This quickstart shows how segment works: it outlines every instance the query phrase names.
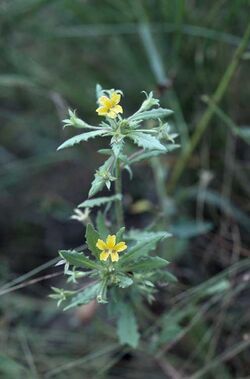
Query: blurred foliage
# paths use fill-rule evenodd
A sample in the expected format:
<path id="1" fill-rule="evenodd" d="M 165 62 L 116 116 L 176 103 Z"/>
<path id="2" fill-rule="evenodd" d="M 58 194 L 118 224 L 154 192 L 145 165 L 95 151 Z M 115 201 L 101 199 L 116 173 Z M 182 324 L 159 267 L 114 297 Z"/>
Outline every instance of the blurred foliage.
<path id="1" fill-rule="evenodd" d="M 79 314 L 71 313 L 60 314 L 46 297 L 50 291 L 49 286 L 60 284 L 60 271 L 49 268 L 59 248 L 71 248 L 82 244 L 82 227 L 74 221 L 67 221 L 75 205 L 85 200 L 93 171 L 100 165 L 101 157 L 96 155 L 94 145 L 88 144 L 64 152 L 56 152 L 57 146 L 73 133 L 67 129 L 62 131 L 60 125 L 69 107 L 77 109 L 79 115 L 91 123 L 96 122 L 94 89 L 97 82 L 108 88 L 122 88 L 125 94 L 123 107 L 132 113 L 141 101 L 138 95 L 142 90 L 154 90 L 163 105 L 175 111 L 173 121 L 180 135 L 182 149 L 186 146 L 207 104 L 204 94 L 211 98 L 240 41 L 249 20 L 249 0 L 220 0 L 207 2 L 176 0 L 115 0 L 1 0 L 0 5 L 0 121 L 0 178 L 1 231 L 0 378 L 65 378 L 70 374 L 73 378 L 119 377 L 130 378 L 181 378 L 187 375 L 191 378 L 242 378 L 248 376 L 246 348 L 249 344 L 246 309 L 249 286 L 249 263 L 247 246 L 249 242 L 249 161 L 248 136 L 250 116 L 249 103 L 250 87 L 246 85 L 249 74 L 247 55 L 240 65 L 200 144 L 189 162 L 172 198 L 163 199 L 165 182 L 180 153 L 176 151 L 161 161 L 163 170 L 142 165 L 135 173 L 134 185 L 130 184 L 128 176 L 123 177 L 127 195 L 126 221 L 129 226 L 146 225 L 151 219 L 150 214 L 167 209 L 166 225 L 170 220 L 176 237 L 164 246 L 164 257 L 174 259 L 173 270 L 180 284 L 162 288 L 155 304 L 140 310 L 146 330 L 150 326 L 151 338 L 146 332 L 139 350 L 133 351 L 117 346 L 113 325 L 103 328 L 103 316 L 101 307 L 87 325 L 83 325 Z M 148 201 L 149 207 L 137 213 L 131 198 L 137 201 Z M 157 194 L 153 178 L 164 185 Z M 36 275 L 45 270 L 46 277 L 39 279 Z"/>

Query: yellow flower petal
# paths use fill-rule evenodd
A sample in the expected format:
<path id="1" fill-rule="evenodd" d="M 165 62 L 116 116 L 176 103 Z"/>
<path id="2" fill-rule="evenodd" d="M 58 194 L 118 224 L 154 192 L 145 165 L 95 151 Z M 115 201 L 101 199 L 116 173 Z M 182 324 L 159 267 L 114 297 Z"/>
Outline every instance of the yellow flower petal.
<path id="1" fill-rule="evenodd" d="M 112 107 L 112 111 L 118 114 L 119 113 L 123 113 L 123 108 L 119 105 L 115 105 L 117 106 Z"/>
<path id="2" fill-rule="evenodd" d="M 117 262 L 119 260 L 119 256 L 117 252 L 113 251 L 111 254 L 111 261 L 113 262 Z"/>
<path id="3" fill-rule="evenodd" d="M 106 240 L 106 245 L 108 249 L 113 249 L 116 243 L 116 236 L 114 235 L 108 235 L 107 239 Z"/>
<path id="4" fill-rule="evenodd" d="M 99 115 L 106 115 L 107 113 L 107 108 L 103 106 L 102 106 L 98 108 L 97 107 L 96 111 L 98 114 Z"/>
<path id="5" fill-rule="evenodd" d="M 117 114 L 112 110 L 110 110 L 110 111 L 106 113 L 108 117 L 112 118 L 113 119 L 117 117 Z"/>
<path id="6" fill-rule="evenodd" d="M 115 119 L 119 113 L 123 113 L 123 108 L 119 105 L 118 105 L 121 99 L 121 95 L 117 92 L 113 92 L 110 96 L 110 97 L 105 96 L 101 96 L 98 100 L 98 102 L 101 106 L 96 109 L 96 113 L 97 112 L 99 116 L 107 116 L 113 119 Z"/>
<path id="7" fill-rule="evenodd" d="M 101 96 L 98 100 L 98 103 L 102 105 L 106 106 L 106 104 L 110 102 L 110 99 L 109 98 L 105 96 Z"/>
<path id="8" fill-rule="evenodd" d="M 101 252 L 100 256 L 100 260 L 105 261 L 107 260 L 110 254 L 111 253 L 107 252 L 103 251 L 104 252 Z"/>
<path id="9" fill-rule="evenodd" d="M 96 247 L 101 250 L 103 250 L 107 249 L 107 245 L 106 244 L 103 240 L 99 239 L 98 240 L 96 244 Z"/>
<path id="10" fill-rule="evenodd" d="M 118 93 L 114 92 L 111 96 L 110 100 L 111 100 L 113 106 L 118 104 L 119 103 L 121 99 L 121 95 Z"/>
<path id="11" fill-rule="evenodd" d="M 113 250 L 117 252 L 121 252 L 127 249 L 127 244 L 126 246 L 125 242 L 120 242 L 114 246 Z"/>

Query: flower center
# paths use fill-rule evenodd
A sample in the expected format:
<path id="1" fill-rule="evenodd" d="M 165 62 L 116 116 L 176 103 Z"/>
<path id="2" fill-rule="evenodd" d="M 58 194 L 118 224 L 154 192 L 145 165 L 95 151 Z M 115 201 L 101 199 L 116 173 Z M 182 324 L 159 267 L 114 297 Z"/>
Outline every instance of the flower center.
<path id="1" fill-rule="evenodd" d="M 109 254 L 112 254 L 113 253 L 113 249 L 106 249 L 105 252 Z"/>

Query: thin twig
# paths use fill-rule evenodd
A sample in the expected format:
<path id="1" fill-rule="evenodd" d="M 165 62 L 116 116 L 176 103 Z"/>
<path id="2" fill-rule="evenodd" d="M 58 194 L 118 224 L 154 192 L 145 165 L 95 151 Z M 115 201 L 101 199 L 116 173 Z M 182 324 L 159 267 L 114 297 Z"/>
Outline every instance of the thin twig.
<path id="1" fill-rule="evenodd" d="M 58 276 L 63 274 L 63 272 L 58 272 L 56 273 L 50 274 L 40 277 L 30 280 L 20 284 L 4 290 L 0 292 L 0 296 L 1 296 L 19 289 L 29 286 L 42 281 Z"/>

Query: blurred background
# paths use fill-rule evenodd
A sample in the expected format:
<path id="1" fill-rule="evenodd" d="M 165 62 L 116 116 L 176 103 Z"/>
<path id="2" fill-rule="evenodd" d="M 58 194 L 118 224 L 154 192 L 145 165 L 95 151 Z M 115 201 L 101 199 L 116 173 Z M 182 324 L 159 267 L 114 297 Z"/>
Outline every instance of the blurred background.
<path id="1" fill-rule="evenodd" d="M 249 101 L 249 42 L 245 41 L 246 48 L 239 62 L 233 56 L 241 41 L 249 22 L 250 7 L 248 0 L 185 1 L 155 0 L 0 0 L 0 203 L 1 207 L 0 220 L 0 378 L 84 378 L 190 378 L 247 379 L 250 374 L 247 355 L 249 344 L 249 267 L 250 182 L 249 171 L 250 114 Z M 108 319 L 102 306 L 96 309 L 95 304 L 78 312 L 61 312 L 48 297 L 51 285 L 60 286 L 64 281 L 60 270 L 54 267 L 59 249 L 75 248 L 83 243 L 84 232 L 80 223 L 69 219 L 75 206 L 85 200 L 94 173 L 104 158 L 95 151 L 101 146 L 98 140 L 57 152 L 57 146 L 77 131 L 68 129 L 62 130 L 61 120 L 66 118 L 68 108 L 77 109 L 78 115 L 91 124 L 97 124 L 95 88 L 97 82 L 105 88 L 119 88 L 125 93 L 122 103 L 126 115 L 136 110 L 144 96 L 141 91 L 154 91 L 164 106 L 175 110 L 171 121 L 179 135 L 180 148 L 160 159 L 162 166 L 142 163 L 135 168 L 133 182 L 125 173 L 123 178 L 126 200 L 126 221 L 128 226 L 142 228 L 149 223 L 165 201 L 167 210 L 166 221 L 174 236 L 165 248 L 165 256 L 172 261 L 171 270 L 179 279 L 178 283 L 160 289 L 156 302 L 139 316 L 143 336 L 140 348 L 134 352 L 118 345 L 113 324 Z M 215 106 L 210 100 L 218 87 L 224 92 Z M 223 74 L 234 63 L 232 80 L 227 82 Z M 169 194 L 166 200 L 155 187 L 153 179 L 159 180 L 162 191 Z M 181 158 L 183 165 L 181 175 L 172 177 Z M 193 146 L 189 159 L 182 159 L 185 148 Z M 208 109 L 213 110 L 213 117 L 203 120 Z M 149 324 L 152 330 L 150 337 L 145 332 Z M 192 138 L 195 134 L 198 139 L 196 143 Z"/>

